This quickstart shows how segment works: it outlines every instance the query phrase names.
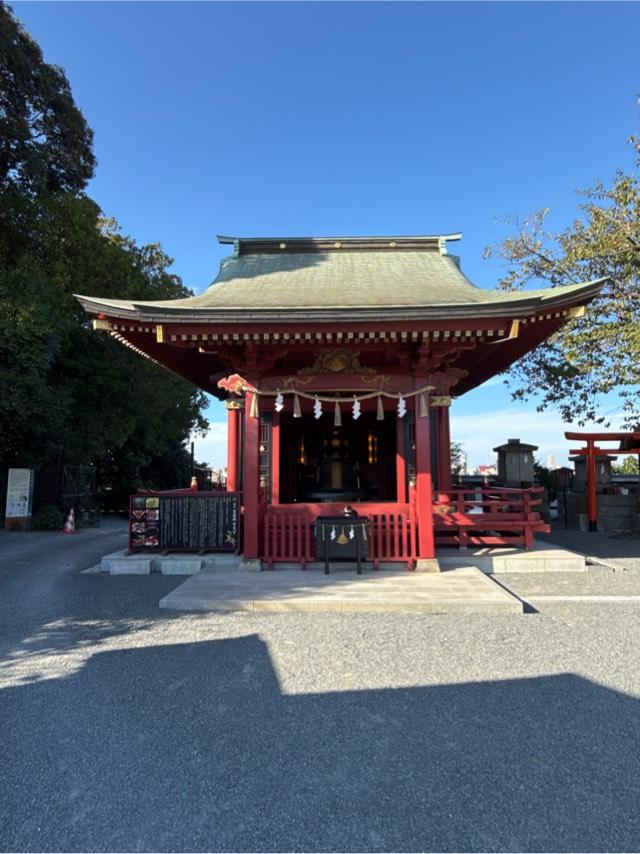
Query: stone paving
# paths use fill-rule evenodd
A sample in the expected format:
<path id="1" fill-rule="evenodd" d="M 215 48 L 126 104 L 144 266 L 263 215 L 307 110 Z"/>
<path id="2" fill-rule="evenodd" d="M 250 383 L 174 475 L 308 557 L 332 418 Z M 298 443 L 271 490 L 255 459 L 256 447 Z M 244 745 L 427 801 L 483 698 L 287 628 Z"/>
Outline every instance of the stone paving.
<path id="1" fill-rule="evenodd" d="M 539 535 L 539 539 L 554 545 L 577 552 L 586 556 L 595 564 L 603 564 L 617 570 L 628 570 L 640 572 L 640 534 L 617 534 L 602 532 L 583 532 L 571 529 L 565 530 L 561 523 L 554 523 L 551 534 Z"/>
<path id="2" fill-rule="evenodd" d="M 304 611 L 417 612 L 437 614 L 451 613 L 522 614 L 522 603 L 476 568 L 468 567 L 454 569 L 444 573 L 423 573 L 404 570 L 365 570 L 362 575 L 334 565 L 329 576 L 318 570 L 280 569 L 258 573 L 222 569 L 205 572 L 190 578 L 160 601 L 160 608 L 184 610 L 267 611 Z"/>

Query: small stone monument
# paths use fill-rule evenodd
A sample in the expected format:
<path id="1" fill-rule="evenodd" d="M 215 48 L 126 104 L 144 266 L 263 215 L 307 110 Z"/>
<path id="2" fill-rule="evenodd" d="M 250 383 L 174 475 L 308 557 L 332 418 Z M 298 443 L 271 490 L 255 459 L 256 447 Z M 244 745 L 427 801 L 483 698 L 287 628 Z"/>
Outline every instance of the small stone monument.
<path id="1" fill-rule="evenodd" d="M 506 443 L 493 449 L 498 455 L 498 482 L 506 486 L 515 487 L 528 487 L 534 484 L 534 459 L 533 452 L 538 450 L 538 446 L 523 443 L 517 438 L 509 438 Z"/>
<path id="2" fill-rule="evenodd" d="M 613 479 L 612 464 L 617 461 L 617 457 L 602 454 L 596 456 L 596 493 L 603 493 L 612 487 Z M 576 492 L 583 493 L 587 492 L 587 459 L 584 455 L 572 458 L 575 470 L 574 488 Z"/>

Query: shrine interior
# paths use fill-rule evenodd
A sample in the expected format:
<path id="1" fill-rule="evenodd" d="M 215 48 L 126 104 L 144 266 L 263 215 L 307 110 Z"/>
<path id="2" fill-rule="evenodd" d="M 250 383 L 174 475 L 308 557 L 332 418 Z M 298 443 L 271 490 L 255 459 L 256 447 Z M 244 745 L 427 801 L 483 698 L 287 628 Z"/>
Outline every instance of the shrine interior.
<path id="1" fill-rule="evenodd" d="M 363 413 L 357 421 L 347 420 L 339 427 L 315 420 L 309 413 L 294 419 L 290 414 L 281 416 L 280 437 L 282 450 L 291 449 L 296 453 L 281 453 L 280 484 L 280 499 L 281 503 L 347 501 L 396 501 L 396 425 L 392 419 L 377 421 L 374 413 Z"/>

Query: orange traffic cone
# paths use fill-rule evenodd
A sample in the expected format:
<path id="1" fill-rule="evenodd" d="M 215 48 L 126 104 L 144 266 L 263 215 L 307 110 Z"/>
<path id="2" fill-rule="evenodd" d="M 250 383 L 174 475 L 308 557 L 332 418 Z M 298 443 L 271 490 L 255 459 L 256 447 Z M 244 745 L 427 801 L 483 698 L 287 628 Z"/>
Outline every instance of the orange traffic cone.
<path id="1" fill-rule="evenodd" d="M 75 517 L 74 510 L 75 509 L 71 508 L 64 526 L 62 530 L 62 534 L 76 534 L 75 523 Z"/>

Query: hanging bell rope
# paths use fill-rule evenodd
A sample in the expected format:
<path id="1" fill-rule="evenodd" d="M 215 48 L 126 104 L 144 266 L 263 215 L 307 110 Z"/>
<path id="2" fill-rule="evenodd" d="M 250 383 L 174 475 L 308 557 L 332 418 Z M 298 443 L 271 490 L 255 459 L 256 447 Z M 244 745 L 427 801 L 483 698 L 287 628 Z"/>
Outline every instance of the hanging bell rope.
<path id="1" fill-rule="evenodd" d="M 418 398 L 419 402 L 419 417 L 428 417 L 428 408 L 426 395 L 423 393 L 421 393 Z"/>
<path id="2" fill-rule="evenodd" d="M 384 408 L 382 399 L 381 395 L 378 395 L 377 400 L 377 407 L 376 420 L 380 421 L 384 421 Z"/>
<path id="3" fill-rule="evenodd" d="M 299 397 L 297 393 L 294 394 L 293 411 L 293 418 L 300 418 L 302 415 Z"/>
<path id="4" fill-rule="evenodd" d="M 334 415 L 334 426 L 338 427 L 342 424 L 340 404 L 337 400 L 335 404 Z"/>

